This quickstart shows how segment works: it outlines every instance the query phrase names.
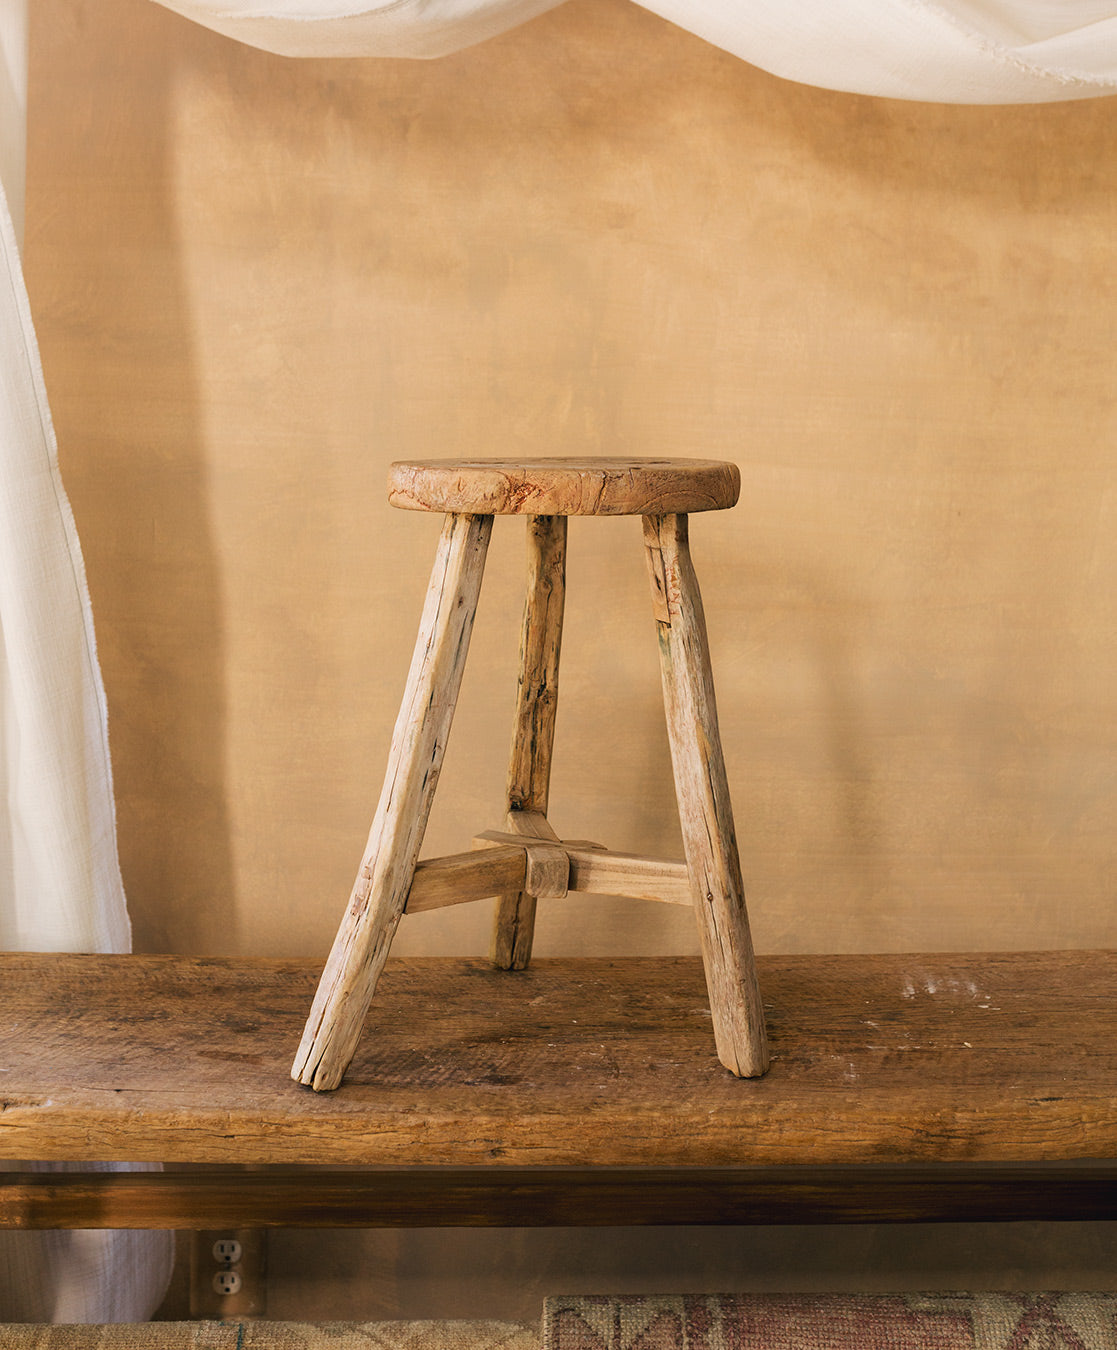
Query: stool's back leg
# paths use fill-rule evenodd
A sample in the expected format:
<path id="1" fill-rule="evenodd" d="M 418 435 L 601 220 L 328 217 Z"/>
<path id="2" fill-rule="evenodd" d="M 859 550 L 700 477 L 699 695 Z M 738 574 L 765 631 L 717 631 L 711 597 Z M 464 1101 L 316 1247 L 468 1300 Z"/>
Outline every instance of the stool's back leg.
<path id="1" fill-rule="evenodd" d="M 558 676 L 564 608 L 567 523 L 566 516 L 530 516 L 527 521 L 528 575 L 521 641 L 519 673 L 507 791 L 510 830 L 527 823 L 531 834 L 541 827 L 538 821 L 515 819 L 520 812 L 544 816 L 547 809 L 558 690 Z M 495 914 L 492 947 L 492 963 L 503 969 L 525 969 L 529 963 L 533 938 L 536 899 L 524 892 L 501 896 Z"/>
<path id="2" fill-rule="evenodd" d="M 658 627 L 664 699 L 684 845 L 700 933 L 718 1057 L 737 1076 L 760 1076 L 768 1066 L 765 1025 L 750 936 L 728 786 L 720 740 L 706 628 L 698 584 L 690 558 L 687 515 L 645 516 L 645 540 Z"/>
<path id="3" fill-rule="evenodd" d="M 447 515 L 443 527 L 401 708 L 395 725 L 384 784 L 357 880 L 320 982 L 291 1076 L 319 1090 L 337 1087 L 354 1054 L 366 1013 L 406 901 L 433 799 L 463 673 L 492 525 L 492 515 Z"/>

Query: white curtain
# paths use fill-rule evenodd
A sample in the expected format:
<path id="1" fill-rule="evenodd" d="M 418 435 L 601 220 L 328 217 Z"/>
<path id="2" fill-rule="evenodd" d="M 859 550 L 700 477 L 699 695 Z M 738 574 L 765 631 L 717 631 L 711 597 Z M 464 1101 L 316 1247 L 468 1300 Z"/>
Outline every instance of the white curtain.
<path id="1" fill-rule="evenodd" d="M 756 65 L 788 79 L 834 89 L 888 97 L 952 103 L 1018 103 L 1074 99 L 1117 92 L 1117 4 L 1112 0 L 640 0 L 644 7 Z M 435 57 L 480 41 L 557 6 L 559 0 L 287 0 L 159 0 L 168 7 L 219 32 L 270 51 L 293 56 L 384 56 Z"/>
<path id="2" fill-rule="evenodd" d="M 26 0 L 0 0 L 0 577 L 0 949 L 109 952 L 129 950 L 130 933 L 117 857 L 104 698 L 94 647 L 92 622 L 77 534 L 58 472 L 56 448 L 20 262 L 15 222 L 22 221 L 26 98 Z M 87 1232 L 28 1233 L 0 1232 L 0 1321 L 73 1322 L 133 1321 L 151 1316 L 170 1278 L 172 1251 L 170 1234 Z"/>

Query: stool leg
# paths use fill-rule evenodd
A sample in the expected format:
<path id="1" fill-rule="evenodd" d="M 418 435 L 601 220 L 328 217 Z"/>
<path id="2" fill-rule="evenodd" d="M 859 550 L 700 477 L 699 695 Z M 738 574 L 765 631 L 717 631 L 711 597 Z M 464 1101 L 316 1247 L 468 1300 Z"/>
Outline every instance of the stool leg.
<path id="1" fill-rule="evenodd" d="M 530 827 L 524 832 L 534 833 L 546 823 L 520 814 L 546 815 L 557 702 L 557 687 L 564 607 L 567 524 L 566 516 L 533 516 L 528 518 L 528 579 L 520 648 L 520 665 L 507 790 L 509 829 L 518 832 L 521 825 Z M 523 892 L 500 897 L 495 916 L 491 956 L 494 965 L 503 969 L 525 969 L 529 964 L 533 938 L 536 898 Z"/>
<path id="2" fill-rule="evenodd" d="M 464 668 L 492 525 L 491 515 L 448 515 L 444 522 L 401 708 L 395 725 L 384 784 L 361 867 L 347 909 L 322 976 L 292 1070 L 292 1077 L 320 1091 L 338 1086 L 354 1054 L 367 1010 L 406 902 L 433 799 Z"/>
<path id="3" fill-rule="evenodd" d="M 745 904 L 729 791 L 720 741 L 706 628 L 698 584 L 690 559 L 687 515 L 645 516 L 644 533 L 658 627 L 664 699 L 683 838 L 701 940 L 718 1057 L 735 1075 L 747 1077 L 762 1075 L 768 1067 L 766 1033 Z"/>

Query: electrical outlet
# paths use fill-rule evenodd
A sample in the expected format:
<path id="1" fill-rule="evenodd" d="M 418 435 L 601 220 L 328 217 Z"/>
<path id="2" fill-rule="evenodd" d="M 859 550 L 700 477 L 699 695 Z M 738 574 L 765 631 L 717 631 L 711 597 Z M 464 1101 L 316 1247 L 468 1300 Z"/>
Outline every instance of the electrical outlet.
<path id="1" fill-rule="evenodd" d="M 222 1267 L 229 1267 L 240 1263 L 243 1255 L 243 1246 L 236 1237 L 222 1237 L 213 1243 L 212 1254 L 214 1261 Z"/>
<path id="2" fill-rule="evenodd" d="M 221 1269 L 214 1275 L 211 1283 L 216 1294 L 225 1297 L 231 1296 L 240 1292 L 243 1286 L 243 1281 L 239 1271 L 232 1269 Z"/>
<path id="3" fill-rule="evenodd" d="M 191 1269 L 190 1314 L 193 1319 L 208 1320 L 262 1317 L 266 1311 L 266 1230 L 257 1229 L 195 1231 L 191 1236 Z"/>

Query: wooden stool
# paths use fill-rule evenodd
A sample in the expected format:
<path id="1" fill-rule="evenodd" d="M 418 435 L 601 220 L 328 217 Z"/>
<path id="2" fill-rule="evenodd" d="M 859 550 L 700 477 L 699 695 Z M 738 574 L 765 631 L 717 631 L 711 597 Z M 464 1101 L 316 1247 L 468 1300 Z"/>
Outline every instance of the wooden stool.
<path id="1" fill-rule="evenodd" d="M 758 1076 L 767 1070 L 767 1047 L 717 719 L 705 621 L 688 545 L 688 512 L 729 509 L 739 496 L 739 472 L 733 464 L 698 460 L 559 459 L 398 462 L 389 471 L 389 501 L 399 508 L 446 513 L 402 706 L 394 730 L 385 782 L 358 877 L 316 994 L 292 1072 L 294 1079 L 322 1091 L 338 1087 L 355 1051 L 366 1013 L 402 914 L 498 895 L 492 960 L 501 968 L 523 969 L 530 959 L 536 901 L 576 890 L 693 904 L 697 916 L 718 1057 L 737 1076 Z M 565 553 L 568 515 L 641 515 L 659 639 L 664 698 L 686 863 L 611 852 L 590 843 L 560 841 L 546 820 L 565 587 Z M 504 831 L 479 834 L 470 853 L 417 863 L 463 673 L 494 513 L 528 516 L 528 582 Z"/>

